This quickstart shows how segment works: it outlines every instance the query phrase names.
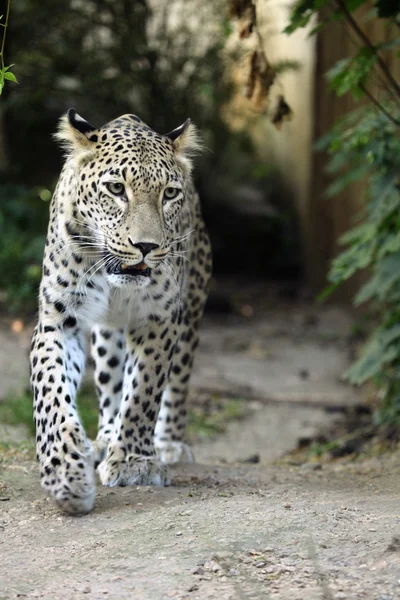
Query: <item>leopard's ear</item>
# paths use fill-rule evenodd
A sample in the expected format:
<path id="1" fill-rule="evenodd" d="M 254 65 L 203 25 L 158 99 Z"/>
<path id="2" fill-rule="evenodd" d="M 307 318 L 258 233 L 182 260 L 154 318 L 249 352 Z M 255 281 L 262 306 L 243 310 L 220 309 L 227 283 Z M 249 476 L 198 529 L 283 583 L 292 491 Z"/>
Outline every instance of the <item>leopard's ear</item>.
<path id="1" fill-rule="evenodd" d="M 190 157 L 204 149 L 196 127 L 188 118 L 182 125 L 168 133 L 166 137 L 172 141 L 174 149 L 178 158 L 189 171 L 191 170 L 192 164 Z"/>
<path id="2" fill-rule="evenodd" d="M 74 108 L 70 108 L 65 115 L 62 116 L 60 120 L 58 130 L 54 135 L 55 139 L 61 143 L 68 153 L 73 153 L 77 152 L 85 155 L 93 150 L 93 143 L 97 141 L 97 136 L 90 134 L 97 129 L 79 115 Z"/>

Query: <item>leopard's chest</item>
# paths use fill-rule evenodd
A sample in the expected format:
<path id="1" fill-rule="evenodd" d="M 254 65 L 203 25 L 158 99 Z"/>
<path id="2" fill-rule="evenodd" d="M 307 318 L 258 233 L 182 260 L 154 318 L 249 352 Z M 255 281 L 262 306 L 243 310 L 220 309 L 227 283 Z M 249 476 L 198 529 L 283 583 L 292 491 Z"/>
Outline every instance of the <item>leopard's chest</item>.
<path id="1" fill-rule="evenodd" d="M 110 286 L 101 275 L 92 278 L 90 288 L 84 289 L 79 297 L 73 301 L 75 315 L 85 329 L 89 329 L 98 323 L 106 327 L 129 328 L 141 325 L 155 317 L 162 320 L 168 319 L 173 311 L 180 303 L 182 296 L 181 277 L 174 277 L 164 274 L 153 279 L 148 287 L 137 289 L 134 284 L 125 286 L 121 288 Z"/>

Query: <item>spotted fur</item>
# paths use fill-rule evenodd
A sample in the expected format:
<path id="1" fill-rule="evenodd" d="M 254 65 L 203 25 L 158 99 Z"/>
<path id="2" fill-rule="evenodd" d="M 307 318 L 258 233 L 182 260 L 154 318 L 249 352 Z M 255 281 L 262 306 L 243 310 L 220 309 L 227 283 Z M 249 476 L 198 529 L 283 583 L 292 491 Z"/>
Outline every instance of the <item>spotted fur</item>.
<path id="1" fill-rule="evenodd" d="M 210 245 L 201 215 L 199 201 L 190 176 L 190 154 L 199 147 L 195 129 L 188 121 L 168 135 L 156 134 L 135 115 L 125 115 L 96 130 L 72 109 L 62 119 L 56 136 L 66 149 L 67 157 L 52 200 L 39 297 L 39 319 L 33 335 L 31 355 L 31 383 L 34 395 L 37 455 L 40 464 L 42 485 L 62 510 L 73 514 L 90 512 L 95 502 L 95 467 L 103 484 L 108 486 L 148 484 L 163 485 L 168 482 L 167 463 L 193 459 L 190 449 L 183 441 L 186 417 L 185 401 L 211 269 Z M 97 439 L 93 442 L 87 438 L 77 411 L 76 396 L 85 368 L 88 333 L 91 337 L 91 353 L 95 366 L 95 382 L 99 403 L 99 427 Z"/>

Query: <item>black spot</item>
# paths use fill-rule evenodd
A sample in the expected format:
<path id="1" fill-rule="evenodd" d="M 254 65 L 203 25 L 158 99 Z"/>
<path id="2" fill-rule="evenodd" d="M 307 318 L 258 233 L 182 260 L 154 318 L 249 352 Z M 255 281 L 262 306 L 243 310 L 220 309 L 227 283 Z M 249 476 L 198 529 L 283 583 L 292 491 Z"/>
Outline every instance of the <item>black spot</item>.
<path id="1" fill-rule="evenodd" d="M 181 360 L 183 365 L 187 365 L 189 363 L 190 359 L 190 355 L 187 353 L 185 354 L 184 354 Z"/>
<path id="2" fill-rule="evenodd" d="M 64 313 L 66 309 L 64 304 L 58 301 L 54 303 L 54 305 L 57 311 L 61 313 Z"/>
<path id="3" fill-rule="evenodd" d="M 113 393 L 115 394 L 121 391 L 122 389 L 123 383 L 122 381 L 120 382 L 116 385 L 115 385 L 113 389 Z"/>
<path id="4" fill-rule="evenodd" d="M 75 326 L 76 326 L 77 322 L 76 318 L 71 316 L 70 316 L 66 318 L 63 323 L 64 327 L 71 328 Z"/>
<path id="5" fill-rule="evenodd" d="M 99 382 L 102 384 L 107 384 L 110 380 L 110 375 L 107 373 L 102 371 L 99 375 Z"/>
<path id="6" fill-rule="evenodd" d="M 114 368 L 119 365 L 119 360 L 116 356 L 112 356 L 107 362 L 108 366 L 112 368 Z"/>

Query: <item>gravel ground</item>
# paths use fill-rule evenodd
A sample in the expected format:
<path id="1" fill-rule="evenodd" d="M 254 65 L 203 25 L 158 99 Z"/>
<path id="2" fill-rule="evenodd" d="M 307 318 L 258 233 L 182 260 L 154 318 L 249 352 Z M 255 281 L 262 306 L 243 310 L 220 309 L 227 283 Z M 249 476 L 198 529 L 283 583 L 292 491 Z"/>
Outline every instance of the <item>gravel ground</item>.
<path id="1" fill-rule="evenodd" d="M 377 457 L 328 463 L 285 464 L 274 460 L 297 445 L 297 440 L 332 424 L 333 415 L 325 409 L 352 406 L 359 402 L 358 396 L 340 381 L 340 374 L 349 361 L 348 331 L 352 320 L 336 309 L 318 309 L 308 306 L 292 306 L 290 310 L 266 311 L 247 321 L 234 316 L 206 322 L 194 379 L 195 390 L 248 399 L 248 417 L 229 423 L 225 433 L 213 440 L 194 445 L 199 464 L 173 468 L 171 488 L 99 488 L 95 509 L 90 515 L 77 518 L 61 515 L 41 492 L 36 465 L 25 451 L 5 450 L 0 469 L 0 600 L 42 598 L 50 600 L 92 600 L 237 599 L 322 600 L 343 599 L 399 600 L 400 596 L 400 452 Z M 26 344 L 30 333 L 24 328 L 21 334 L 11 334 L 6 324 L 0 339 L 0 397 L 26 385 Z M 3 428 L 0 437 L 24 438 L 24 431 Z M 256 453 L 259 464 L 242 463 Z"/>
<path id="2" fill-rule="evenodd" d="M 37 479 L 36 466 L 16 459 L 3 467 L 1 477 L 3 482 L 0 521 L 0 596 L 2 600 L 19 598 L 72 599 L 161 599 L 265 599 L 306 600 L 355 599 L 394 600 L 400 598 L 400 454 L 348 464 L 288 466 L 253 465 L 195 466 L 174 468 L 171 488 L 100 489 L 94 513 L 78 518 L 61 515 L 42 495 Z"/>

